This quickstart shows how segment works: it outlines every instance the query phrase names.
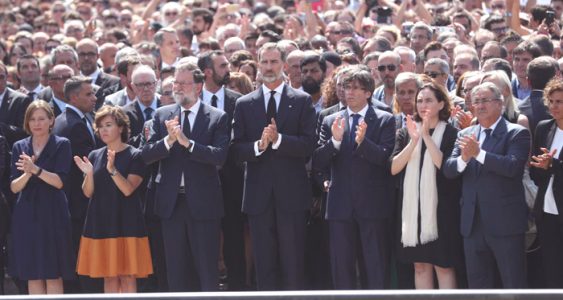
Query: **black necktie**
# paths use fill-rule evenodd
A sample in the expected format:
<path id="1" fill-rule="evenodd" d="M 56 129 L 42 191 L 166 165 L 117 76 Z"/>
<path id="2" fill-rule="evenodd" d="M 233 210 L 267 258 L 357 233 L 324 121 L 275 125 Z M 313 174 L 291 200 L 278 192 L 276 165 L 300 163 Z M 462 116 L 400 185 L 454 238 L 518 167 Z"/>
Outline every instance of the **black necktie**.
<path id="1" fill-rule="evenodd" d="M 356 133 L 356 127 L 358 126 L 360 117 L 360 114 L 352 114 L 351 117 L 353 118 L 352 125 L 350 128 L 350 141 L 351 143 L 355 143 Z"/>
<path id="2" fill-rule="evenodd" d="M 144 109 L 145 122 L 146 121 L 147 121 L 152 119 L 152 115 L 153 109 L 150 107 L 148 107 Z"/>
<path id="3" fill-rule="evenodd" d="M 213 95 L 211 99 L 211 105 L 216 108 L 217 108 L 217 103 L 218 97 L 215 95 Z"/>
<path id="4" fill-rule="evenodd" d="M 272 90 L 270 93 L 271 95 L 268 102 L 267 109 L 267 122 L 268 124 L 271 123 L 271 119 L 276 117 L 276 104 L 274 96 L 276 92 Z"/>
<path id="5" fill-rule="evenodd" d="M 486 135 L 484 140 L 481 146 L 481 150 L 482 149 L 486 151 L 489 151 L 490 146 L 492 139 L 490 138 L 492 131 L 492 129 L 488 128 L 486 129 L 484 129 L 485 135 Z"/>
<path id="6" fill-rule="evenodd" d="M 34 100 L 34 97 L 36 93 L 32 91 L 27 94 L 30 99 Z"/>
<path id="7" fill-rule="evenodd" d="M 184 111 L 185 117 L 184 115 L 183 131 L 184 135 L 189 138 L 190 136 L 191 131 L 191 127 L 189 122 L 189 118 L 188 117 L 191 111 L 187 110 Z"/>

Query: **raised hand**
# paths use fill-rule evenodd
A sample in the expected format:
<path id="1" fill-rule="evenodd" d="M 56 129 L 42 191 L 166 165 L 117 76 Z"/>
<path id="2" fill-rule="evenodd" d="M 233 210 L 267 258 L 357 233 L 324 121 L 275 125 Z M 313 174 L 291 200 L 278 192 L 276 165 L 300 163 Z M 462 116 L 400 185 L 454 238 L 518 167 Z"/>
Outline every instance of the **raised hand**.
<path id="1" fill-rule="evenodd" d="M 261 136 L 261 138 L 259 142 L 258 147 L 260 151 L 265 151 L 269 144 L 271 142 L 267 130 L 268 132 L 268 127 L 265 127 Z"/>
<path id="2" fill-rule="evenodd" d="M 36 172 L 37 172 L 38 167 L 34 164 L 35 158 L 35 156 L 30 156 L 24 153 L 22 153 L 19 159 L 16 163 L 17 169 L 27 174 L 32 175 Z"/>
<path id="3" fill-rule="evenodd" d="M 459 142 L 461 151 L 462 159 L 466 162 L 468 162 L 471 158 L 475 157 L 479 154 L 480 150 L 479 144 L 475 135 L 473 133 L 472 135 L 468 135 L 460 137 Z"/>
<path id="4" fill-rule="evenodd" d="M 356 129 L 356 133 L 355 142 L 359 145 L 363 142 L 367 129 L 367 124 L 363 119 L 359 124 Z"/>
<path id="5" fill-rule="evenodd" d="M 430 127 L 428 119 L 428 117 L 426 116 L 422 118 L 422 124 L 420 130 L 420 132 L 423 138 L 426 138 L 430 136 Z"/>
<path id="6" fill-rule="evenodd" d="M 183 131 L 178 125 L 174 130 L 174 132 L 173 133 L 177 141 L 183 146 L 187 148 L 189 148 L 191 144 L 190 140 L 186 137 Z"/>
<path id="7" fill-rule="evenodd" d="M 469 111 L 466 112 L 462 111 L 458 111 L 456 115 L 456 118 L 458 122 L 458 127 L 459 125 L 460 129 L 464 129 L 470 126 L 471 126 L 472 120 L 473 120 L 473 116 L 471 112 Z"/>
<path id="8" fill-rule="evenodd" d="M 113 150 L 107 149 L 107 161 L 106 168 L 109 173 L 113 173 L 115 170 L 115 164 L 114 166 L 115 160 L 115 151 Z"/>
<path id="9" fill-rule="evenodd" d="M 272 117 L 271 122 L 266 128 L 267 133 L 271 142 L 274 144 L 277 142 L 279 135 L 277 128 L 277 125 L 274 118 L 273 119 Z"/>
<path id="10" fill-rule="evenodd" d="M 543 154 L 537 156 L 533 156 L 531 157 L 533 161 L 530 162 L 530 165 L 534 167 L 539 168 L 546 170 L 550 167 L 552 160 L 556 152 L 556 149 L 550 152 L 547 148 L 541 148 Z"/>
<path id="11" fill-rule="evenodd" d="M 418 142 L 418 141 L 420 137 L 420 133 L 416 125 L 416 124 L 411 115 L 407 115 L 406 120 L 406 126 L 410 139 L 414 142 Z"/>
<path id="12" fill-rule="evenodd" d="M 175 128 L 179 127 L 179 121 L 178 116 L 177 116 L 170 120 L 165 120 L 165 124 L 169 136 L 174 138 L 175 141 L 175 137 L 174 132 Z"/>
<path id="13" fill-rule="evenodd" d="M 337 141 L 342 141 L 345 128 L 345 119 L 340 116 L 338 116 L 334 121 L 331 127 L 332 134 L 333 138 Z"/>
<path id="14" fill-rule="evenodd" d="M 77 166 L 83 173 L 88 175 L 89 174 L 91 175 L 93 171 L 93 166 L 92 164 L 86 156 L 85 155 L 82 159 L 78 156 L 74 156 L 74 160 Z"/>

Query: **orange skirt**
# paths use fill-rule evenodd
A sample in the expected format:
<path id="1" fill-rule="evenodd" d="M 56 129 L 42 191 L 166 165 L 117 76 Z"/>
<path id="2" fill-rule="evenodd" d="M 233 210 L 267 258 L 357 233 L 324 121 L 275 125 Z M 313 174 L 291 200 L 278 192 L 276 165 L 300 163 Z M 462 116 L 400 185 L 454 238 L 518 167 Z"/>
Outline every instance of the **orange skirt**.
<path id="1" fill-rule="evenodd" d="M 77 274 L 96 278 L 102 278 L 122 276 L 133 276 L 137 278 L 144 278 L 153 273 L 152 261 L 149 246 L 148 237 L 126 237 L 95 239 L 89 238 L 82 236 L 81 238 L 77 266 Z"/>

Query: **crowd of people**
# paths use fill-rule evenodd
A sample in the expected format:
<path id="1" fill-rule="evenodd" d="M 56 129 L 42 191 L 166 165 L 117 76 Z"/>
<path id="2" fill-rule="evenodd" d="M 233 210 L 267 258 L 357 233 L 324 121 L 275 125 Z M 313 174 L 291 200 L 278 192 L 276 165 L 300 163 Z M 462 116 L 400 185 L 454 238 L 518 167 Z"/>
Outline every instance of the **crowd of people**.
<path id="1" fill-rule="evenodd" d="M 0 278 L 5 270 L 21 292 L 30 294 L 343 289 L 563 288 L 563 220 L 559 211 L 563 209 L 563 51 L 561 28 L 562 0 L 418 0 L 408 1 L 374 0 L 186 0 L 182 1 L 142 0 L 121 1 L 105 0 L 33 1 L 11 0 L 0 3 Z"/>

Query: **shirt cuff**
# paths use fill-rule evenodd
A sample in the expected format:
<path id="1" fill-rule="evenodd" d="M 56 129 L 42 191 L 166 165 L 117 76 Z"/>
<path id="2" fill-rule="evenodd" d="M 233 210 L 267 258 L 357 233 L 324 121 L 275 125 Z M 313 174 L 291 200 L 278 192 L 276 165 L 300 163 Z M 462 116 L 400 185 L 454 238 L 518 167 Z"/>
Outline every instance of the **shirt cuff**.
<path id="1" fill-rule="evenodd" d="M 195 144 L 191 139 L 190 141 L 190 145 L 188 149 L 188 150 L 190 153 L 193 152 L 193 151 Z"/>
<path id="2" fill-rule="evenodd" d="M 461 156 L 458 156 L 457 159 L 457 171 L 460 172 L 460 173 L 464 171 L 467 166 L 467 163 L 463 160 Z"/>
<path id="3" fill-rule="evenodd" d="M 168 144 L 167 140 L 169 136 L 167 135 L 164 139 L 164 143 L 167 150 L 170 150 L 171 146 Z"/>
<path id="4" fill-rule="evenodd" d="M 278 138 L 276 143 L 274 144 L 272 144 L 272 148 L 273 150 L 277 150 L 279 147 L 281 143 L 282 138 L 282 134 L 279 134 L 278 132 Z"/>
<path id="5" fill-rule="evenodd" d="M 259 150 L 259 146 L 258 146 L 260 141 L 256 141 L 254 144 L 254 148 L 255 156 L 259 156 L 265 151 L 261 151 Z"/>
<path id="6" fill-rule="evenodd" d="M 335 149 L 338 150 L 340 150 L 340 148 L 342 141 L 337 141 L 333 138 L 335 137 L 332 137 L 331 140 Z"/>
<path id="7" fill-rule="evenodd" d="M 479 163 L 484 164 L 486 156 L 486 151 L 481 149 L 478 155 L 477 155 L 476 159 Z"/>

